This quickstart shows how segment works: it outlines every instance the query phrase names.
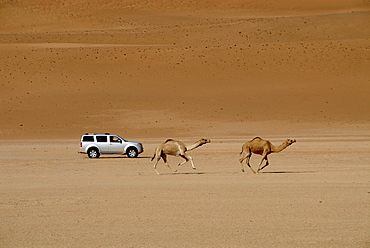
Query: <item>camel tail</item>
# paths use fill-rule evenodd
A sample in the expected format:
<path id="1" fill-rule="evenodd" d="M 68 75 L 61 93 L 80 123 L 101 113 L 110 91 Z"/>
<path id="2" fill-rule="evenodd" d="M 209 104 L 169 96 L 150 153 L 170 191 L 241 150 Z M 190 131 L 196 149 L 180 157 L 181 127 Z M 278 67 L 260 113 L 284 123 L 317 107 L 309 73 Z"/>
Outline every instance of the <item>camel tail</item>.
<path id="1" fill-rule="evenodd" d="M 240 153 L 240 155 L 243 153 L 244 149 L 243 145 Z"/>
<path id="2" fill-rule="evenodd" d="M 152 158 L 151 159 L 152 162 L 157 156 L 160 156 L 160 152 L 158 151 L 161 149 L 157 148 L 156 149 Z"/>
<path id="3" fill-rule="evenodd" d="M 245 145 L 245 143 L 242 147 L 240 154 L 240 155 L 244 153 L 243 152 L 247 149 L 248 149 L 250 148 L 246 148 Z"/>
<path id="4" fill-rule="evenodd" d="M 152 158 L 151 159 L 152 162 L 156 156 L 157 152 L 157 149 L 156 149 Z"/>

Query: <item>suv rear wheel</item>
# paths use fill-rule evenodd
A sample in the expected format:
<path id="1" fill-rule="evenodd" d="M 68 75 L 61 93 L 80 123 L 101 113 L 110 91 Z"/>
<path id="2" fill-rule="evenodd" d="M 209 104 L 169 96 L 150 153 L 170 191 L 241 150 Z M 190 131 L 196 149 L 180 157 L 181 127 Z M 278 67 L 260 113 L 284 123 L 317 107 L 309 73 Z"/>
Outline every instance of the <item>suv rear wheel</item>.
<path id="1" fill-rule="evenodd" d="M 100 154 L 97 148 L 90 148 L 87 152 L 89 158 L 99 158 L 100 156 Z"/>
<path id="2" fill-rule="evenodd" d="M 132 147 L 131 147 L 127 149 L 126 153 L 129 158 L 136 158 L 138 156 L 138 152 L 136 148 Z"/>

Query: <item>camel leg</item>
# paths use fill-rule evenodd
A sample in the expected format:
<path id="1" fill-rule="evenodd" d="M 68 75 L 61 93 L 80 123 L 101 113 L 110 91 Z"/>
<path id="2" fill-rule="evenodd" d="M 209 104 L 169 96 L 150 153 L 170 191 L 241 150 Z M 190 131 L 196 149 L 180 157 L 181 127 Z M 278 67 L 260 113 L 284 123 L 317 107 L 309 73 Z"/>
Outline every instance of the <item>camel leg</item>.
<path id="1" fill-rule="evenodd" d="M 186 160 L 180 163 L 178 163 L 178 166 L 181 166 L 190 160 L 184 155 L 180 155 L 180 157 L 184 158 Z"/>
<path id="2" fill-rule="evenodd" d="M 243 173 L 245 171 L 244 168 L 243 162 L 246 158 L 244 151 L 241 155 L 241 159 L 240 157 L 239 161 L 241 165 L 242 169 L 241 169 Z"/>
<path id="3" fill-rule="evenodd" d="M 156 168 L 158 163 L 160 159 L 161 158 L 156 157 L 156 159 L 155 157 L 156 161 L 154 165 L 154 168 L 157 174 L 160 175 L 160 174 L 157 170 Z"/>
<path id="4" fill-rule="evenodd" d="M 253 173 L 256 174 L 256 171 L 254 171 L 250 164 L 250 159 L 252 154 L 251 153 L 247 155 L 249 156 L 246 157 L 246 163 Z"/>
<path id="5" fill-rule="evenodd" d="M 192 167 L 195 171 L 196 167 L 194 165 L 192 157 L 188 156 L 184 154 L 179 156 L 185 159 L 185 161 L 182 161 L 184 162 L 178 164 L 178 166 L 180 166 L 184 164 L 190 160 L 190 161 L 192 165 Z"/>
<path id="6" fill-rule="evenodd" d="M 241 168 L 242 172 L 245 172 L 243 162 L 243 160 L 240 161 L 240 162 L 242 169 Z"/>
<path id="7" fill-rule="evenodd" d="M 193 161 L 192 157 L 188 156 L 192 165 L 192 167 L 195 171 L 196 169 L 196 168 L 193 162 Z"/>
<path id="8" fill-rule="evenodd" d="M 168 163 L 167 161 L 167 157 L 166 154 L 162 154 L 161 156 L 166 166 L 174 172 L 177 172 L 177 170 L 171 168 Z"/>
<path id="9" fill-rule="evenodd" d="M 180 150 L 180 152 L 179 156 L 185 159 L 186 160 L 180 163 L 178 163 L 178 166 L 182 166 L 184 164 L 189 161 L 189 159 L 186 155 L 184 150 Z"/>
<path id="10" fill-rule="evenodd" d="M 260 171 L 265 168 L 265 167 L 269 165 L 269 162 L 267 157 L 266 155 L 265 161 L 266 159 L 266 164 L 261 168 L 257 171 Z"/>
<path id="11" fill-rule="evenodd" d="M 250 160 L 250 158 L 252 154 L 249 152 L 247 155 L 243 154 L 240 160 L 239 160 L 241 164 L 242 168 L 242 172 L 244 172 L 244 167 L 242 162 L 246 159 L 246 163 L 247 165 L 251 170 L 254 174 L 256 173 L 251 166 L 249 162 Z"/>
<path id="12" fill-rule="evenodd" d="M 260 163 L 258 167 L 257 173 L 264 168 L 269 164 L 268 162 L 267 155 L 263 155 L 263 156 Z M 264 160 L 266 160 L 266 163 L 263 167 L 262 165 Z"/>

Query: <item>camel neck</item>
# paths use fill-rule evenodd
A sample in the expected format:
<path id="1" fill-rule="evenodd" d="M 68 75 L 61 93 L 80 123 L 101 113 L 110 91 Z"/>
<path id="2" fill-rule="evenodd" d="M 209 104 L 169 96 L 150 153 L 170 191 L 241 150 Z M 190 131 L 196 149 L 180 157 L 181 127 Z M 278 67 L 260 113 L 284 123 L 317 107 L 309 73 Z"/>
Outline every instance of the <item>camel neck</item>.
<path id="1" fill-rule="evenodd" d="M 192 150 L 202 145 L 201 143 L 197 142 L 195 143 L 192 145 L 191 145 L 188 147 L 187 148 L 188 151 Z"/>
<path id="2" fill-rule="evenodd" d="M 284 142 L 284 143 L 277 147 L 273 146 L 273 147 L 272 151 L 275 152 L 280 152 L 286 148 L 288 146 L 287 143 Z"/>

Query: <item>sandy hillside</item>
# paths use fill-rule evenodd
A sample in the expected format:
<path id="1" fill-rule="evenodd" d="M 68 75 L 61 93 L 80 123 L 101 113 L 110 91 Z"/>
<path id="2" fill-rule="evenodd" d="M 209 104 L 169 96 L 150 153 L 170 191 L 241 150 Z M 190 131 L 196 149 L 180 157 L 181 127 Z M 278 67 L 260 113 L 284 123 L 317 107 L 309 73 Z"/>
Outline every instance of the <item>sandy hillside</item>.
<path id="1" fill-rule="evenodd" d="M 1 1 L 1 28 L 0 32 L 1 68 L 1 102 L 0 137 L 4 139 L 15 138 L 50 138 L 59 137 L 74 138 L 87 131 L 102 131 L 117 132 L 130 137 L 145 137 L 217 135 L 238 135 L 243 133 L 253 136 L 261 121 L 280 128 L 289 127 L 284 132 L 297 128 L 304 129 L 318 125 L 331 128 L 338 123 L 340 127 L 368 127 L 370 102 L 369 97 L 369 18 L 368 5 L 361 1 L 308 1 L 304 4 L 298 4 L 294 1 L 284 1 L 279 5 L 272 1 L 218 1 L 167 3 L 160 1 L 98 1 L 60 1 Z"/>
<path id="2" fill-rule="evenodd" d="M 310 0 L 304 1 L 238 0 L 173 1 L 101 0 L 0 0 L 0 247 L 300 247 L 370 247 L 369 217 L 370 80 L 370 3 L 366 0 Z M 112 132 L 128 139 L 143 142 L 145 151 L 136 160 L 116 155 L 93 160 L 77 153 L 79 138 L 84 132 Z M 188 146 L 201 137 L 208 138 L 213 142 L 190 152 L 197 167 L 195 171 L 186 163 L 174 174 L 160 162 L 158 169 L 163 175 L 156 175 L 150 160 L 157 145 L 168 138 L 182 139 Z M 242 144 L 255 136 L 260 136 L 279 146 L 287 137 L 298 141 L 279 154 L 272 154 L 269 159 L 271 165 L 255 176 L 248 168 L 243 174 L 238 159 Z M 250 162 L 255 169 L 261 157 L 255 155 Z M 171 157 L 168 162 L 174 167 L 182 159 Z"/>

